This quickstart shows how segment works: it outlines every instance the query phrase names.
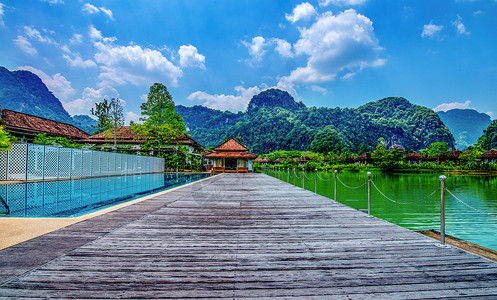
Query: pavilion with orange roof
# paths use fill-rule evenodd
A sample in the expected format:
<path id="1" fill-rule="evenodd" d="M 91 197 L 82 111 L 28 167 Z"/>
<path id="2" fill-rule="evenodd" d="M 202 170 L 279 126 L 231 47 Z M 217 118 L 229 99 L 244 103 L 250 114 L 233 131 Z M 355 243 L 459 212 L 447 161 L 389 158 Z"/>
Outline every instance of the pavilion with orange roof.
<path id="1" fill-rule="evenodd" d="M 213 149 L 214 152 L 206 154 L 202 157 L 209 159 L 211 159 L 213 163 L 212 172 L 231 172 L 246 173 L 252 170 L 252 160 L 257 158 L 257 155 L 250 153 L 248 149 L 233 138 L 230 139 Z"/>

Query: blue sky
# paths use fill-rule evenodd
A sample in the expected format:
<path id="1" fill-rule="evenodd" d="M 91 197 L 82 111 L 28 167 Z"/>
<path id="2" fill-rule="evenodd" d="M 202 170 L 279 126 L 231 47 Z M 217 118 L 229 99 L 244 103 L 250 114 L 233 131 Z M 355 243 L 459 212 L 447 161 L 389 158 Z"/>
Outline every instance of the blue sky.
<path id="1" fill-rule="evenodd" d="M 179 0 L 160 1 L 112 0 L 108 1 L 46 0 L 0 0 L 0 65 L 12 70 L 23 69 L 36 73 L 62 102 L 70 114 L 88 114 L 91 107 L 104 98 L 118 97 L 124 100 L 126 120 L 136 120 L 151 83 L 160 82 L 167 86 L 176 104 L 189 106 L 204 105 L 215 109 L 237 111 L 245 109 L 252 96 L 267 88 L 276 87 L 286 90 L 308 106 L 357 107 L 368 102 L 391 96 L 405 97 L 413 103 L 440 110 L 455 108 L 473 108 L 497 118 L 497 0 L 413 0 L 407 1 L 349 0 L 283 1 L 257 0 Z"/>

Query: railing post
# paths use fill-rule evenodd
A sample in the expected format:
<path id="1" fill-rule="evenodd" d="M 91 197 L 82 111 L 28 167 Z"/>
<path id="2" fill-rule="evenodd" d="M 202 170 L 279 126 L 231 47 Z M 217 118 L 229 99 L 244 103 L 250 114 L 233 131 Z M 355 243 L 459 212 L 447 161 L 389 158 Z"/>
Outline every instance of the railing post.
<path id="1" fill-rule="evenodd" d="M 289 184 L 290 180 L 290 168 L 287 168 L 287 181 Z"/>
<path id="2" fill-rule="evenodd" d="M 294 186 L 296 186 L 296 173 L 295 168 L 293 168 L 293 172 Z"/>
<path id="3" fill-rule="evenodd" d="M 306 169 L 302 168 L 303 176 L 303 189 L 305 189 L 305 171 L 304 170 Z"/>
<path id="4" fill-rule="evenodd" d="M 315 195 L 317 195 L 317 167 L 315 170 Z"/>
<path id="5" fill-rule="evenodd" d="M 445 244 L 445 213 L 444 209 L 445 193 L 445 181 L 447 177 L 444 175 L 440 175 L 439 178 L 441 186 L 441 190 L 440 215 L 440 244 L 437 244 L 438 247 L 443 248 L 448 248 L 449 246 Z"/>
<path id="6" fill-rule="evenodd" d="M 371 216 L 371 172 L 367 172 L 368 180 L 368 216 Z"/>
<path id="7" fill-rule="evenodd" d="M 335 178 L 334 183 L 334 200 L 337 201 L 337 172 L 339 171 L 335 170 L 334 171 Z"/>

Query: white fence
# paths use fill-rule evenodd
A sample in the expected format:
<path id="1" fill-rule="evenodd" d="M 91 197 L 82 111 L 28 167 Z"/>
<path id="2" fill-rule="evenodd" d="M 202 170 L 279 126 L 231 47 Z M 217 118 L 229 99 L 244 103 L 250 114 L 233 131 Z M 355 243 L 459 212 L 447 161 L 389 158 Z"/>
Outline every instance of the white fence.
<path id="1" fill-rule="evenodd" d="M 64 179 L 120 175 L 140 174 L 160 172 L 164 172 L 164 159 L 160 158 L 98 151 L 83 149 L 66 148 L 54 146 L 23 143 L 15 143 L 10 151 L 0 151 L 0 180 L 31 180 Z"/>

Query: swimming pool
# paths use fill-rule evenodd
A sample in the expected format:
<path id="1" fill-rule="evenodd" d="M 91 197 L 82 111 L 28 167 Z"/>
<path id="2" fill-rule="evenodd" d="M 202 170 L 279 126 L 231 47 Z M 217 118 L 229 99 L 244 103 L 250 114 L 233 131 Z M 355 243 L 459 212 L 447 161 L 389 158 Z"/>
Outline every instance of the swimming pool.
<path id="1" fill-rule="evenodd" d="M 129 201 L 152 193 L 169 189 L 211 176 L 205 173 L 185 173 L 161 174 L 151 174 L 105 177 L 66 180 L 0 184 L 0 217 L 73 217 L 83 215 L 110 206 Z"/>

